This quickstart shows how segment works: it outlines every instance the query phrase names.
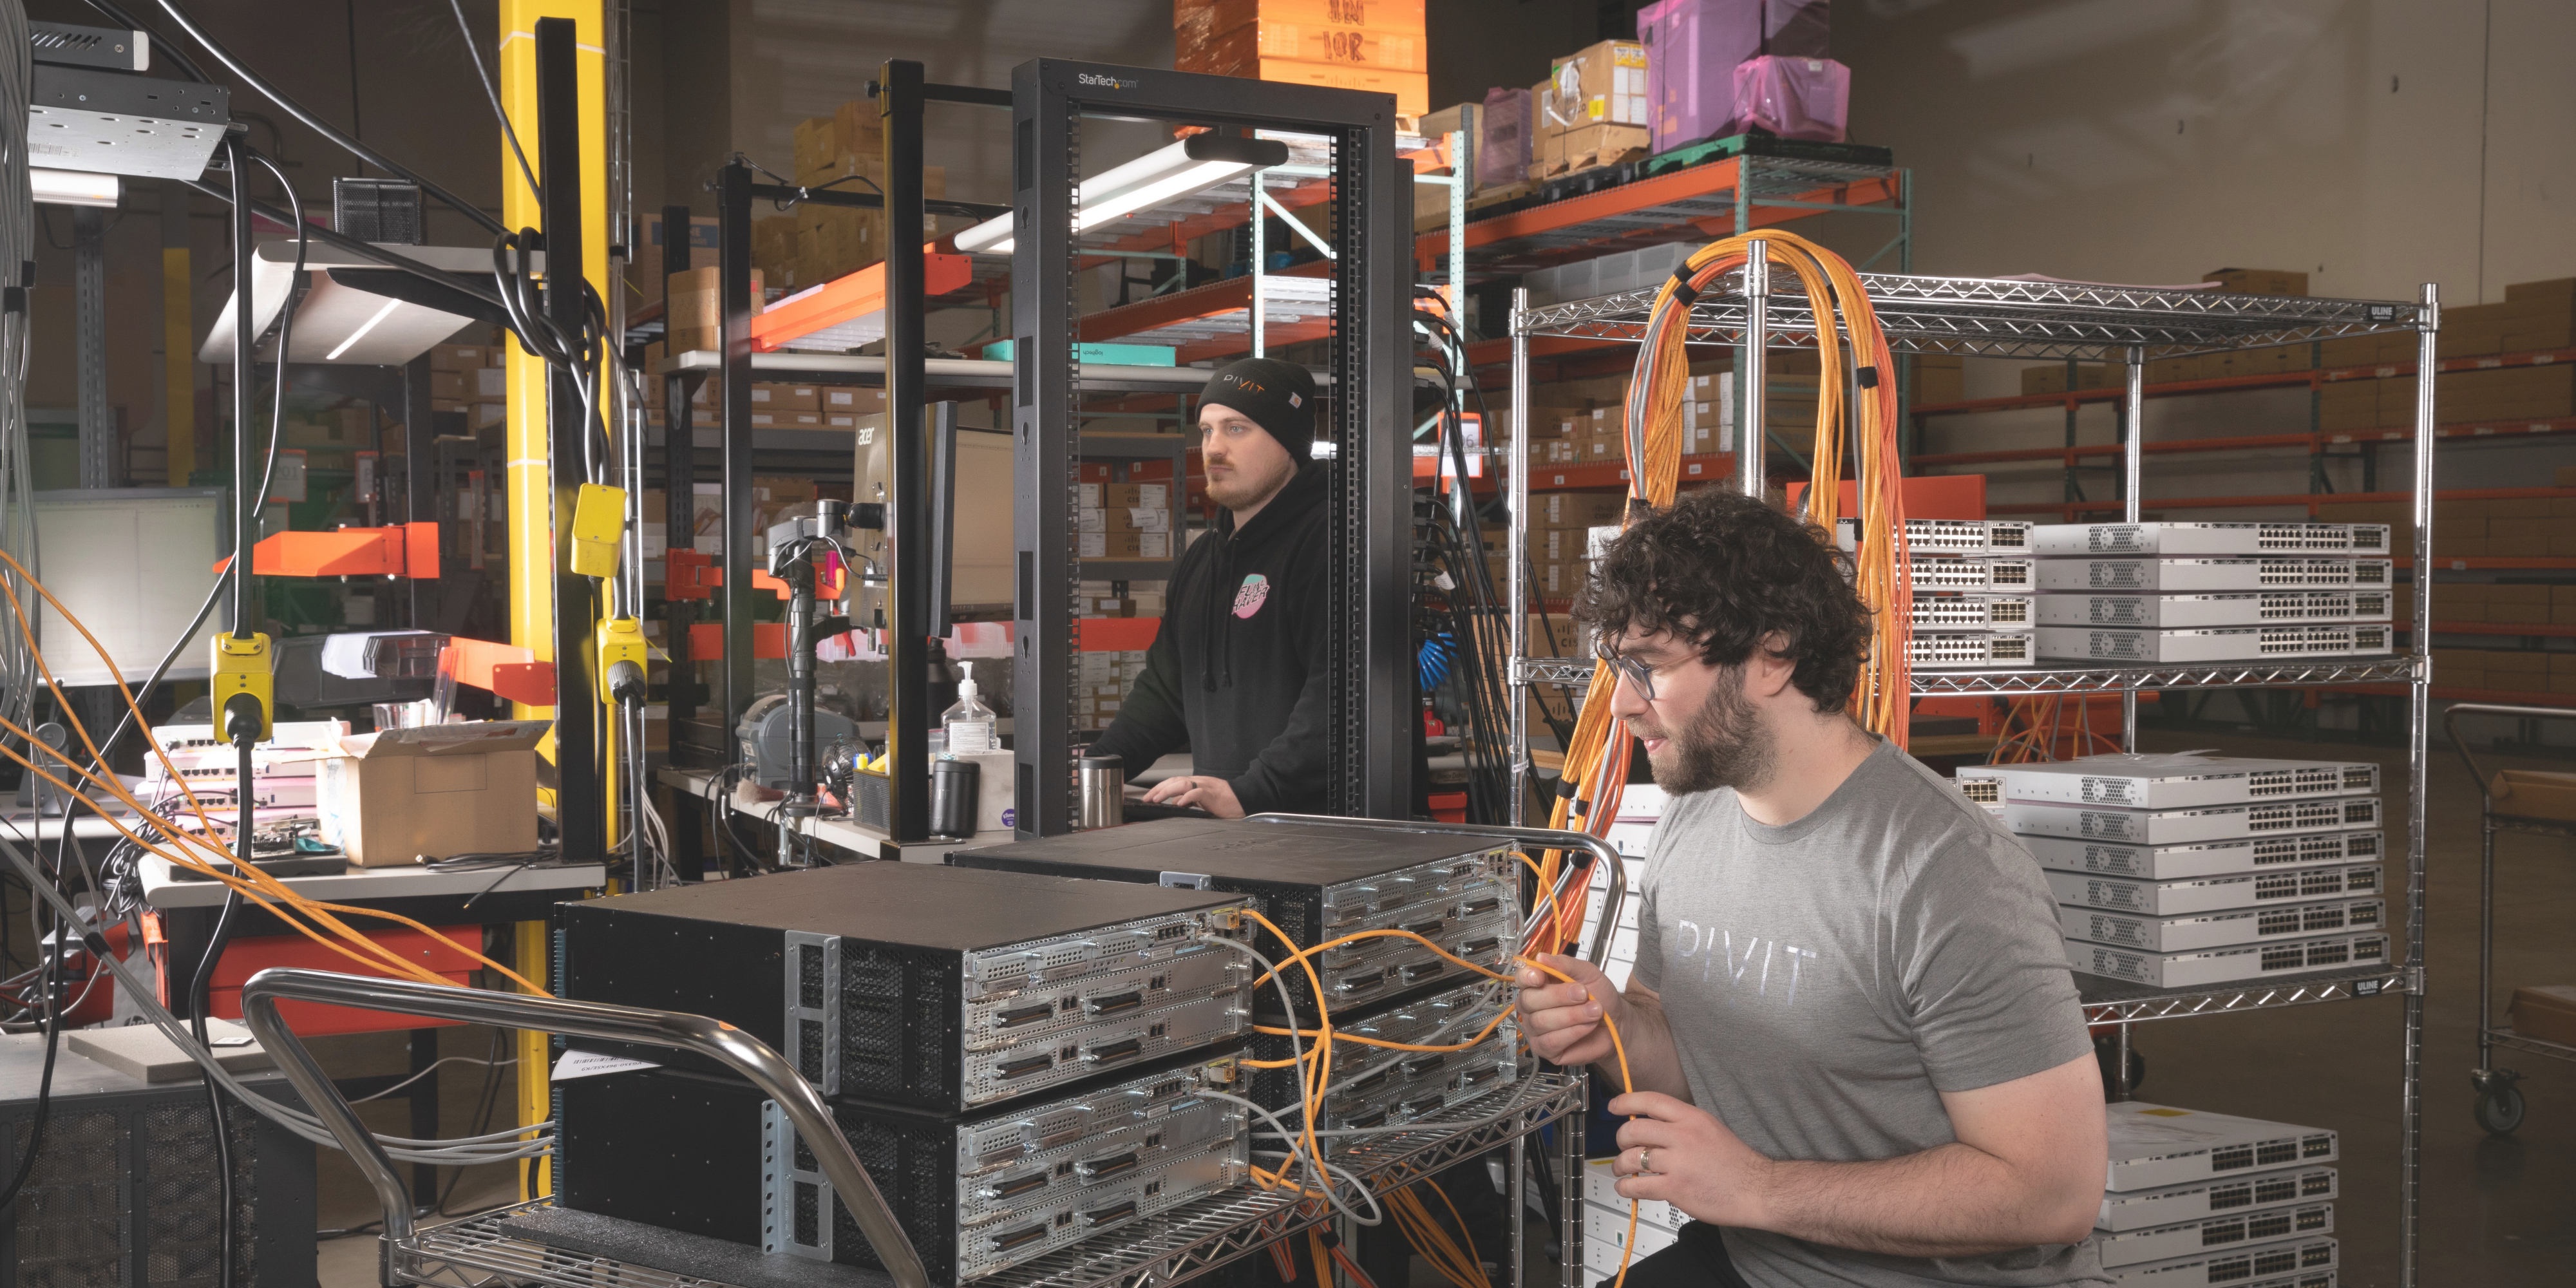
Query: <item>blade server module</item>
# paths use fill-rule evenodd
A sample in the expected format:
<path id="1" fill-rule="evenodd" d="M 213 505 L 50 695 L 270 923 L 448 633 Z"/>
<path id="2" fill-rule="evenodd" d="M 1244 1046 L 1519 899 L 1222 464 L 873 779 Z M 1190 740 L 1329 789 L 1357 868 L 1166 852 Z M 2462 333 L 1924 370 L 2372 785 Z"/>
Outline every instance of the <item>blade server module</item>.
<path id="1" fill-rule="evenodd" d="M 2346 968 L 2384 966 L 2389 962 L 2388 935 L 2376 932 L 2177 952 L 2163 953 L 2067 940 L 2069 960 L 2076 971 L 2158 988 L 2191 988 L 2310 974 Z"/>
<path id="2" fill-rule="evenodd" d="M 2097 1230 L 2115 1233 L 2146 1230 L 2221 1215 L 2337 1198 L 2338 1174 L 2333 1167 L 2312 1167 L 2126 1191 L 2106 1191 L 2097 1220 Z"/>
<path id="3" fill-rule="evenodd" d="M 2164 881 L 2142 881 L 2050 870 L 2043 873 L 2060 904 L 2149 916 L 2170 916 L 2330 898 L 2376 894 L 2381 890 L 2381 870 L 2377 864 L 2320 866 L 2263 873 L 2241 873 Z"/>
<path id="4" fill-rule="evenodd" d="M 1997 780 L 2003 800 L 2106 805 L 2155 810 L 2244 803 L 2293 797 L 2371 795 L 2379 789 L 2379 766 L 2374 763 L 2260 759 L 2194 754 L 2112 754 L 2059 762 L 1973 766 L 1959 770 L 1962 776 Z"/>
<path id="5" fill-rule="evenodd" d="M 2339 899 L 2271 907 L 2230 909 L 2175 916 L 2156 916 L 2077 907 L 2060 907 L 2062 929 L 2068 939 L 2167 953 L 2250 944 L 2351 930 L 2376 929 L 2384 923 L 2385 907 L 2380 899 Z"/>
<path id="6" fill-rule="evenodd" d="M 1453 1105 L 1517 1084 L 1528 1071 L 1510 1011 L 1514 998 L 1507 985 L 1473 985 L 1381 1008 L 1375 1017 L 1333 1021 L 1336 1035 L 1348 1034 L 1413 1046 L 1448 1046 L 1484 1036 L 1464 1051 L 1399 1051 L 1353 1043 L 1336 1045 L 1332 1086 L 1322 1101 L 1315 1125 L 1326 1130 L 1398 1126 L 1439 1113 Z M 1293 1070 L 1258 1070 L 1253 1079 L 1254 1099 L 1293 1124 L 1302 1113 L 1301 1094 Z M 1263 1034 L 1253 1050 L 1264 1059 L 1288 1059 L 1290 1052 L 1286 1037 Z M 1334 1137 L 1323 1142 L 1328 1157 L 1343 1154 L 1364 1138 Z"/>
<path id="7" fill-rule="evenodd" d="M 2134 554 L 2170 556 L 2251 556 L 2313 554 L 2388 554 L 2388 525 L 2289 522 L 2239 523 L 2146 522 L 2114 524 L 2048 524 L 2031 527 L 2028 538 L 2031 553 L 2047 556 L 2117 555 Z"/>
<path id="8" fill-rule="evenodd" d="M 1247 940 L 1239 896 L 918 865 L 880 862 L 561 904 L 558 913 L 565 997 L 708 1015 L 736 1025 L 777 1049 L 827 1096 L 849 1096 L 946 1111 L 1019 1097 L 1242 1035 L 1250 1017 L 1241 995 L 1250 958 L 1210 939 Z M 655 1061 L 689 1062 L 656 1051 L 632 1053 Z"/>
<path id="9" fill-rule="evenodd" d="M 1198 888 L 1247 900 L 1305 950 L 1364 930 L 1409 930 L 1467 961 L 1498 971 L 1509 963 L 1521 930 L 1516 861 L 1510 846 L 1468 837 L 1320 824 L 1172 819 L 953 853 L 950 862 L 963 867 Z M 1330 1009 L 1433 991 L 1469 973 L 1419 942 L 1399 937 L 1376 937 L 1325 950 L 1313 957 Z M 1301 1027 L 1315 1023 L 1314 1004 L 1304 970 L 1282 970 Z M 1260 1014 L 1276 1014 L 1277 992 L 1265 984 L 1248 1002 Z M 1267 940 L 1262 950 L 1276 959 L 1283 950 Z"/>
<path id="10" fill-rule="evenodd" d="M 2383 835 L 2375 830 L 2278 835 L 2187 844 L 2150 845 L 2032 835 L 2019 838 L 2044 868 L 2147 881 L 2167 881 L 2238 874 L 2299 870 L 2316 866 L 2378 860 L 2383 854 Z M 1994 788 L 1991 780 L 1963 781 L 1963 791 L 1978 785 Z"/>
<path id="11" fill-rule="evenodd" d="M 2327 1235 L 2333 1233 L 2333 1204 L 2320 1201 L 2261 1211 L 2215 1216 L 2159 1227 L 2095 1236 L 2106 1269 L 2194 1256 L 2214 1250 L 2262 1245 L 2310 1235 Z"/>
<path id="12" fill-rule="evenodd" d="M 2113 1281 L 2123 1288 L 2332 1288 L 2339 1249 L 2334 1237 L 2320 1237 L 2238 1250 L 2202 1253 L 2161 1261 L 2119 1267 L 2110 1271 Z"/>
<path id="13" fill-rule="evenodd" d="M 1249 1115 L 1201 1092 L 1237 1090 L 1243 1081 L 1238 1052 L 1167 1059 L 1081 1093 L 946 1116 L 848 1100 L 833 1102 L 833 1116 L 892 1209 L 935 1283 L 963 1283 L 1245 1182 Z M 732 1078 L 650 1068 L 557 1083 L 558 1199 L 566 1207 L 749 1245 L 799 1258 L 882 1268 L 788 1122 L 756 1088 Z"/>
<path id="14" fill-rule="evenodd" d="M 2022 834 L 2138 843 L 2157 846 L 2258 837 L 2266 834 L 2376 828 L 2382 821 L 2377 797 L 2339 797 L 2159 811 L 2006 800 L 2003 817 L 2007 830 Z"/>
<path id="15" fill-rule="evenodd" d="M 2278 624 L 2385 622 L 2392 616 L 2392 592 L 2381 590 L 2303 591 L 2299 590 L 2192 594 L 2113 594 L 2053 593 L 2038 596 L 2035 610 L 2036 624 L 2043 626 L 2092 626 L 2156 630 L 2249 627 Z"/>
<path id="16" fill-rule="evenodd" d="M 2390 586 L 2390 563 L 2384 559 L 2206 558 L 2059 558 L 2037 560 L 2036 589 L 2049 591 L 2250 592 L 2278 589 L 2318 589 L 2384 587 Z"/>

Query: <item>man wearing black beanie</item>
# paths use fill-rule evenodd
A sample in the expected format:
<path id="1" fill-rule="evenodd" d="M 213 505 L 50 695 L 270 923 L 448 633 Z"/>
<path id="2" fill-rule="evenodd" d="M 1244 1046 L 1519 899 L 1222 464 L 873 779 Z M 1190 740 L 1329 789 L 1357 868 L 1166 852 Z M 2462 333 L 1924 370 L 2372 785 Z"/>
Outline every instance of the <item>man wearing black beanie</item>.
<path id="1" fill-rule="evenodd" d="M 1227 819 L 1269 810 L 1312 812 L 1324 807 L 1328 600 L 1326 507 L 1328 466 L 1311 458 L 1315 421 L 1315 384 L 1305 368 L 1273 359 L 1245 359 L 1215 372 L 1202 395 L 1198 416 L 1209 498 L 1224 509 L 1211 529 L 1181 555 L 1168 583 L 1167 610 L 1140 677 L 1091 754 L 1119 756 L 1132 776 L 1183 746 L 1192 752 L 1194 773 L 1154 784 L 1146 802 L 1198 808 Z"/>

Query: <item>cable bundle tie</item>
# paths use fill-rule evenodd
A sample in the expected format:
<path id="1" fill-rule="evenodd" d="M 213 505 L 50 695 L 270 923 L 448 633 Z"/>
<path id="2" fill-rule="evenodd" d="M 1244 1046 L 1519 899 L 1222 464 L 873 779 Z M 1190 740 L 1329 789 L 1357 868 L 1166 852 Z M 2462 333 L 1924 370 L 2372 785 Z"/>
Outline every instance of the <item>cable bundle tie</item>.
<path id="1" fill-rule="evenodd" d="M 1673 297 L 1686 307 L 1694 303 L 1700 293 L 1699 289 L 1693 286 L 1690 280 L 1692 271 L 1687 263 L 1676 267 L 1670 275 L 1673 285 Z"/>
<path id="2" fill-rule="evenodd" d="M 1878 368 L 1874 365 L 1864 365 L 1857 369 L 1856 376 L 1858 387 L 1865 389 L 1873 389 L 1878 386 L 1880 379 Z"/>

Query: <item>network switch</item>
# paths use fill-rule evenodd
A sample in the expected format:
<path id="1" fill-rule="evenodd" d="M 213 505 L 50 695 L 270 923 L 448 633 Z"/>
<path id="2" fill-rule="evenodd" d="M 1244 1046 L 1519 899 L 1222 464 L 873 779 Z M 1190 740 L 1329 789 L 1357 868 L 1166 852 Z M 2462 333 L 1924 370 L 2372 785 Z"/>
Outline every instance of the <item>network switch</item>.
<path id="1" fill-rule="evenodd" d="M 1622 1228 L 1626 1222 L 1630 1200 L 1618 1194 L 1616 1187 L 1619 1178 L 1614 1169 L 1615 1158 L 1588 1159 L 1584 1165 L 1584 1199 L 1586 1203 L 1616 1213 Z M 1687 1213 L 1663 1200 L 1637 1200 L 1636 1204 L 1638 1224 L 1641 1232 L 1652 1229 L 1676 1236 L 1692 1219 Z"/>
<path id="2" fill-rule="evenodd" d="M 2388 620 L 2391 614 L 2391 591 L 2381 590 L 2305 591 L 2301 590 L 2181 594 L 2055 592 L 2037 595 L 2034 610 L 2037 625 L 2112 627 L 2155 630 L 2248 627 L 2281 624 L 2335 623 Z"/>
<path id="3" fill-rule="evenodd" d="M 1905 524 L 1907 550 L 1915 557 L 1948 556 L 2023 556 L 2031 553 L 2030 536 L 2032 525 L 2024 521 L 2000 520 L 1908 519 Z M 1846 552 L 1857 551 L 1858 519 L 1846 517 L 1837 520 L 1836 531 L 1838 545 Z"/>
<path id="4" fill-rule="evenodd" d="M 2383 588 L 2390 585 L 2389 562 L 2382 559 L 2223 558 L 2066 558 L 2037 560 L 2036 588 L 2043 591 L 2245 592 L 2281 589 Z"/>
<path id="5" fill-rule="evenodd" d="M 2077 971 L 2157 988 L 2193 988 L 2260 981 L 2353 967 L 2386 965 L 2389 960 L 2387 935 L 2373 932 L 2231 947 L 2162 953 L 2068 940 L 2069 961 Z"/>
<path id="6" fill-rule="evenodd" d="M 2318 866 L 2263 873 L 2247 873 L 2163 881 L 2142 881 L 2057 871 L 2044 872 L 2056 899 L 2064 905 L 2146 916 L 2176 916 L 2274 905 L 2298 901 L 2368 896 L 2381 893 L 2381 868 L 2376 864 Z"/>
<path id="7" fill-rule="evenodd" d="M 2338 1175 L 2333 1167 L 2311 1167 L 2191 1182 L 2131 1191 L 2105 1192 L 2097 1220 L 2097 1230 L 2117 1233 L 2146 1230 L 2206 1218 L 2337 1198 Z"/>
<path id="8" fill-rule="evenodd" d="M 2338 1159 L 2339 1135 L 2334 1131 L 2129 1100 L 2107 1104 L 2108 1164 L 2104 1189 L 2121 1193 L 2216 1180 L 2239 1174 L 2334 1162 Z"/>
<path id="9" fill-rule="evenodd" d="M 1521 928 L 1513 847 L 1467 837 L 1352 825 L 1172 819 L 954 853 L 950 861 L 963 867 L 1197 888 L 1248 900 L 1303 949 L 1377 928 L 1408 931 L 1467 961 L 1499 971 L 1508 964 Z M 1382 935 L 1324 950 L 1313 959 L 1331 1009 L 1426 991 L 1458 982 L 1469 971 L 1418 940 Z M 1315 1022 L 1314 1006 L 1304 970 L 1283 970 L 1301 1025 Z M 1247 1004 L 1266 1015 L 1278 1011 L 1277 991 L 1265 985 Z M 1265 935 L 1258 941 L 1275 957 L 1281 946 Z"/>
<path id="10" fill-rule="evenodd" d="M 2258 943 L 2351 930 L 2377 929 L 2385 923 L 2385 905 L 2379 898 L 2333 900 L 2160 916 L 2077 907 L 2060 907 L 2061 926 L 2068 939 L 2160 953 L 2171 953 Z"/>
<path id="11" fill-rule="evenodd" d="M 1621 1252 L 1633 1249 L 1629 1265 L 1674 1245 L 1679 1231 L 1649 1220 L 1644 1210 L 1649 1204 L 1640 1201 L 1632 1236 L 1628 1199 L 1614 1197 L 1614 1202 L 1585 1201 L 1584 1205 L 1586 1260 L 1592 1260 L 1596 1244 L 1601 1251 L 1601 1278 L 1616 1276 Z M 1669 1204 L 1655 1203 L 1654 1207 L 1677 1213 Z"/>
<path id="12" fill-rule="evenodd" d="M 1239 1054 L 1181 1056 L 1077 1095 L 956 1115 L 936 1115 L 844 1100 L 831 1110 L 937 1284 L 963 1283 L 1247 1181 L 1248 1113 L 1201 1093 L 1240 1086 Z M 649 1069 L 567 1080 L 554 1086 L 559 1129 L 555 1182 L 563 1206 L 758 1247 L 767 1253 L 882 1268 L 788 1122 L 757 1088 L 731 1078 Z"/>
<path id="13" fill-rule="evenodd" d="M 2026 595 L 1915 594 L 1912 600 L 1910 616 L 1914 630 L 2028 630 L 2033 623 L 2033 597 Z"/>
<path id="14" fill-rule="evenodd" d="M 2392 650 L 2392 632 L 2387 624 L 2310 624 L 2182 630 L 2142 630 L 2087 627 L 2040 626 L 2035 632 L 2039 657 L 2096 662 L 2184 664 L 2388 655 Z"/>
<path id="15" fill-rule="evenodd" d="M 1241 990 L 1253 975 L 1249 957 L 1210 939 L 1249 940 L 1241 896 L 883 862 L 558 904 L 565 997 L 703 1014 L 735 1025 L 772 1046 L 823 1092 L 946 1111 L 1020 1097 L 1242 1035 L 1250 1020 Z M 640 1059 L 687 1062 L 654 1049 L 633 1051 Z"/>
<path id="16" fill-rule="evenodd" d="M 1945 558 L 1916 556 L 1908 561 L 1908 575 L 1913 593 L 1979 593 L 2024 594 L 2033 589 L 2033 560 L 2017 558 Z"/>
<path id="17" fill-rule="evenodd" d="M 2094 1237 L 2106 1269 L 2166 1260 L 2187 1258 L 2219 1250 L 2256 1246 L 2313 1235 L 2327 1235 L 2333 1232 L 2333 1205 L 2329 1202 L 2312 1202 L 2274 1209 L 2230 1214 L 2128 1232 L 2099 1233 Z"/>
<path id="18" fill-rule="evenodd" d="M 2032 661 L 2032 635 L 2026 631 L 1953 632 L 1919 630 L 1908 637 L 1909 666 L 1926 670 L 2024 667 Z"/>
<path id="19" fill-rule="evenodd" d="M 2376 763 L 2262 759 L 2197 754 L 2137 753 L 2088 756 L 2068 761 L 1962 767 L 1959 776 L 1996 779 L 2006 800 L 2167 809 L 2309 797 L 2375 794 L 2379 787 L 2379 767 Z"/>
<path id="20" fill-rule="evenodd" d="M 2317 1237 L 2238 1250 L 2200 1253 L 2172 1259 L 2107 1269 L 2118 1288 L 2332 1288 L 2338 1260 L 2337 1241 L 2330 1237 Z"/>
<path id="21" fill-rule="evenodd" d="M 2377 860 L 2383 856 L 2383 836 L 2374 830 L 2299 834 L 2181 844 L 2150 845 L 2032 835 L 2019 838 L 2044 868 L 2144 881 L 2170 881 L 2239 874 L 2301 871 L 2311 868 Z"/>
<path id="22" fill-rule="evenodd" d="M 2387 553 L 2387 526 L 2297 522 L 2245 522 L 2223 523 L 2148 522 L 2113 524 L 2045 524 L 2029 530 L 2030 552 L 2045 556 L 2128 555 L 2187 556 L 2265 556 L 2318 554 Z"/>
<path id="23" fill-rule="evenodd" d="M 2258 837 L 2269 834 L 2377 828 L 2382 818 L 2377 797 L 2343 797 L 2155 811 L 2049 803 L 2006 801 L 2004 819 L 2008 830 L 2018 833 L 2163 846 Z"/>

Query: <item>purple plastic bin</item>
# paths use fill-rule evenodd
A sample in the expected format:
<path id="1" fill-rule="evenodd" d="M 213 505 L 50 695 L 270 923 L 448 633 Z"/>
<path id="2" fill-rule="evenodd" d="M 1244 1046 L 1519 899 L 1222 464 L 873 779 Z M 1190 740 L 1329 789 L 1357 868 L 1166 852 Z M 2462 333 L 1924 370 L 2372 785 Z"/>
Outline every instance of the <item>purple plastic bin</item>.
<path id="1" fill-rule="evenodd" d="M 1475 157 L 1475 182 L 1479 189 L 1523 182 L 1533 155 L 1532 96 L 1528 88 L 1489 88 L 1479 119 L 1479 135 Z"/>
<path id="2" fill-rule="evenodd" d="M 1639 39 L 1649 48 L 1648 93 L 1652 108 L 1653 150 L 1660 153 L 1732 131 L 1737 117 L 1733 83 L 1734 69 L 1744 61 L 1761 55 L 1825 57 L 1831 14 L 1827 0 L 1661 0 L 1639 10 Z"/>
<path id="3" fill-rule="evenodd" d="M 1849 68 L 1833 59 L 1766 56 L 1746 60 L 1734 70 L 1735 133 L 1759 127 L 1783 138 L 1840 143 L 1846 138 L 1850 82 Z"/>

